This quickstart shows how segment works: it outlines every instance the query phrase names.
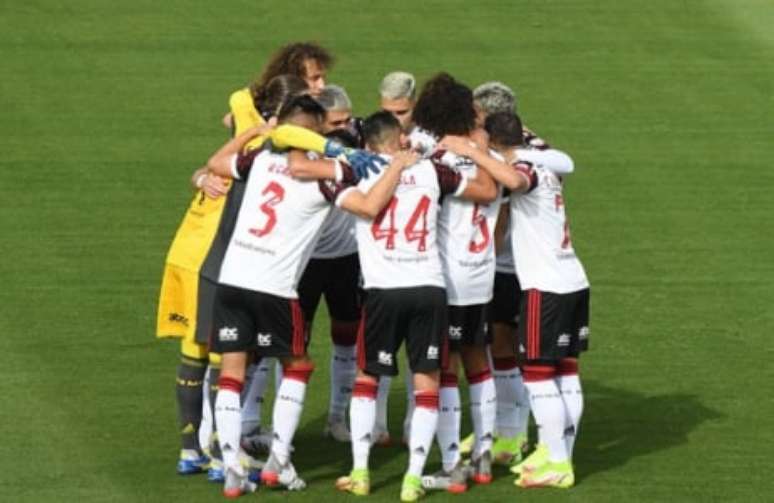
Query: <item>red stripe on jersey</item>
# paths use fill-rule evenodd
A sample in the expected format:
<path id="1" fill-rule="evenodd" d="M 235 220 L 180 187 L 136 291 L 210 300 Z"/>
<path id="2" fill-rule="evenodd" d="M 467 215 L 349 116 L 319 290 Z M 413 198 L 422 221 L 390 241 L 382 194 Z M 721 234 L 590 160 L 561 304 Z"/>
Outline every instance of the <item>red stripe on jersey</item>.
<path id="1" fill-rule="evenodd" d="M 496 371 L 505 371 L 512 370 L 518 367 L 518 363 L 516 357 L 497 358 L 493 358 L 493 366 Z"/>
<path id="2" fill-rule="evenodd" d="M 283 368 L 283 378 L 295 380 L 304 383 L 308 383 L 311 375 L 314 369 L 314 365 L 298 365 L 300 366 L 288 367 Z"/>
<path id="3" fill-rule="evenodd" d="M 364 307 L 361 311 L 361 318 L 356 338 L 356 350 L 358 369 L 364 370 L 366 366 L 365 330 L 366 318 L 366 312 Z"/>
<path id="4" fill-rule="evenodd" d="M 470 375 L 466 375 L 467 380 L 469 385 L 472 385 L 480 383 L 492 378 L 491 370 L 487 369 L 483 371 L 475 374 Z"/>
<path id="5" fill-rule="evenodd" d="M 442 373 L 441 376 L 440 387 L 458 387 L 458 378 L 456 374 L 450 373 Z"/>
<path id="6" fill-rule="evenodd" d="M 579 372 L 578 364 L 578 360 L 574 358 L 564 358 L 559 361 L 557 368 L 557 372 L 559 376 L 577 375 Z"/>
<path id="7" fill-rule="evenodd" d="M 355 380 L 353 388 L 352 396 L 357 397 L 366 398 L 375 400 L 377 395 L 378 389 L 378 383 L 370 379 L 359 378 Z"/>
<path id="8" fill-rule="evenodd" d="M 439 402 L 439 396 L 438 392 L 434 391 L 421 391 L 419 392 L 415 392 L 415 403 L 416 407 L 422 407 L 433 410 L 437 410 Z"/>
<path id="9" fill-rule="evenodd" d="M 221 376 L 218 380 L 218 386 L 219 390 L 227 390 L 232 391 L 236 393 L 241 393 L 243 386 L 243 382 L 236 379 L 225 376 Z"/>

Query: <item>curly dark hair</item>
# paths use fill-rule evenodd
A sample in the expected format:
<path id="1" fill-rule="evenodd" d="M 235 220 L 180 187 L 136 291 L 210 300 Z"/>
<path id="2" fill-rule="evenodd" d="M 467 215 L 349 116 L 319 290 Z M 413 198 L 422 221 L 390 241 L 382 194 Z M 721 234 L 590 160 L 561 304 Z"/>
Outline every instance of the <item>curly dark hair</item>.
<path id="1" fill-rule="evenodd" d="M 426 82 L 419 96 L 413 111 L 413 119 L 416 125 L 440 137 L 447 135 L 468 135 L 475 127 L 476 114 L 473 104 L 473 94 L 470 88 L 455 80 L 450 74 L 443 72 L 436 75 Z"/>
<path id="2" fill-rule="evenodd" d="M 250 88 L 255 99 L 274 77 L 285 74 L 291 74 L 303 79 L 305 75 L 305 61 L 310 60 L 316 61 L 322 67 L 327 69 L 332 67 L 335 61 L 333 56 L 324 48 L 315 42 L 298 42 L 285 45 L 272 55 L 261 76 Z"/>
<path id="3" fill-rule="evenodd" d="M 265 120 L 277 115 L 284 104 L 291 98 L 307 91 L 308 87 L 305 81 L 299 77 L 294 75 L 287 74 L 277 76 L 272 79 L 261 89 L 259 94 L 253 97 L 258 109 Z"/>
<path id="4" fill-rule="evenodd" d="M 519 116 L 512 112 L 498 112 L 488 116 L 485 122 L 485 128 L 489 136 L 490 142 L 496 144 L 506 147 L 523 146 L 523 128 L 521 120 Z"/>

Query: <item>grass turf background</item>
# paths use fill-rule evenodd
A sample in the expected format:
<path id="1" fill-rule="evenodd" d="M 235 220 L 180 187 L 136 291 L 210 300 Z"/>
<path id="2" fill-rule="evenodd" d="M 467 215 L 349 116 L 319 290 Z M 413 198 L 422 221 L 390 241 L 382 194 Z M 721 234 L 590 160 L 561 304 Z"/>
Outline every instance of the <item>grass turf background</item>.
<path id="1" fill-rule="evenodd" d="M 771 170 L 774 98 L 774 10 L 766 0 L 655 0 L 648 3 L 607 0 L 364 2 L 114 2 L 6 2 L 0 8 L 1 279 L 0 350 L 5 357 L 0 373 L 0 501 L 205 501 L 220 498 L 218 486 L 174 475 L 177 441 L 173 392 L 177 345 L 153 340 L 158 285 L 165 252 L 189 199 L 188 177 L 227 136 L 219 124 L 229 92 L 258 74 L 269 53 L 285 41 L 319 39 L 340 58 L 329 79 L 347 87 L 361 116 L 375 109 L 377 83 L 385 72 L 404 68 L 422 79 L 443 68 L 471 85 L 497 78 L 516 87 L 525 123 L 575 158 L 577 169 L 566 188 L 574 242 L 593 282 L 593 349 L 582 362 L 587 404 L 576 455 L 578 486 L 569 492 L 518 492 L 504 474 L 489 487 L 477 487 L 459 501 L 534 500 L 763 500 L 771 493 L 772 399 L 773 260 Z M 327 320 L 320 312 L 312 348 L 318 364 L 297 441 L 296 464 L 311 486 L 302 494 L 259 493 L 266 500 L 346 499 L 333 491 L 332 480 L 350 467 L 349 448 L 319 439 L 327 402 Z M 406 455 L 398 448 L 375 451 L 372 501 L 396 500 Z M 393 388 L 391 426 L 397 436 L 403 408 L 402 385 Z"/>

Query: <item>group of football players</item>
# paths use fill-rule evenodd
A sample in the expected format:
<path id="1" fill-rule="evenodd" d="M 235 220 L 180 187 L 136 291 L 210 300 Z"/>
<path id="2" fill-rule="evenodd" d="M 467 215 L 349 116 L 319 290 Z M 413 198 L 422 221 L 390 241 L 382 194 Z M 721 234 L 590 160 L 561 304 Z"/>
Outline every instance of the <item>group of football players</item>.
<path id="1" fill-rule="evenodd" d="M 387 401 L 392 377 L 398 374 L 398 351 L 405 341 L 407 405 L 402 437 L 410 454 L 400 493 L 401 501 L 417 501 L 428 488 L 464 493 L 471 481 L 484 485 L 492 481 L 492 463 L 510 465 L 517 487 L 571 487 L 574 483 L 572 452 L 584 404 L 577 359 L 588 346 L 589 283 L 572 246 L 562 193 L 563 179 L 575 169 L 569 155 L 552 148 L 521 124 L 512 90 L 500 82 L 489 82 L 472 89 L 443 72 L 429 79 L 418 93 L 415 78 L 407 72 L 389 72 L 380 85 L 380 110 L 363 119 L 355 118 L 345 89 L 325 82 L 334 58 L 316 43 L 294 43 L 277 50 L 255 84 L 232 93 L 224 123 L 234 134 L 191 178 L 197 191 L 169 250 L 161 289 L 157 336 L 181 338 L 181 358 L 177 372 L 177 397 L 182 443 L 177 469 L 181 475 L 207 471 L 209 479 L 223 483 L 226 498 L 254 491 L 258 482 L 300 491 L 306 485 L 291 463 L 292 446 L 314 365 L 307 352 L 318 302 L 324 296 L 331 318 L 330 402 L 324 435 L 352 445 L 352 472 L 336 481 L 336 488 L 362 496 L 370 493 L 369 454 L 372 447 L 391 443 L 387 425 Z M 465 369 L 473 434 L 461 439 L 460 368 Z M 263 396 L 273 375 L 276 388 L 270 427 L 260 425 Z M 424 474 L 425 462 L 436 438 L 443 464 L 437 473 Z M 531 450 L 526 436 L 530 412 L 537 427 L 537 441 Z"/>

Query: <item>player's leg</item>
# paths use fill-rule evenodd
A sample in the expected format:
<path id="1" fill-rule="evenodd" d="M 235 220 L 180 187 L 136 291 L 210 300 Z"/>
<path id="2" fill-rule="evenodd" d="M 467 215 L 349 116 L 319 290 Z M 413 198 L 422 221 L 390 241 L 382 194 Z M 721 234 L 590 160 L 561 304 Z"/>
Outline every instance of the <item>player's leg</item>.
<path id="1" fill-rule="evenodd" d="M 561 310 L 561 296 L 536 290 L 528 290 L 522 303 L 521 316 L 522 326 L 519 330 L 519 351 L 524 359 L 523 373 L 525 384 L 528 390 L 532 412 L 538 429 L 538 449 L 517 467 L 521 477 L 515 483 L 522 487 L 556 487 L 565 488 L 573 485 L 574 477 L 564 437 L 567 415 L 562 396 L 556 381 L 557 367 L 561 352 L 559 317 Z"/>
<path id="2" fill-rule="evenodd" d="M 217 483 L 222 483 L 224 480 L 223 462 L 218 433 L 218 426 L 215 417 L 215 403 L 219 388 L 219 381 L 221 373 L 222 363 L 222 355 L 211 351 L 209 354 L 209 363 L 208 367 L 209 381 L 206 392 L 208 396 L 207 402 L 210 409 L 209 413 L 212 418 L 212 431 L 207 443 L 207 448 L 210 459 L 210 465 L 208 471 L 208 480 Z"/>
<path id="3" fill-rule="evenodd" d="M 200 473 L 206 468 L 208 461 L 207 457 L 203 455 L 199 442 L 199 430 L 202 418 L 203 398 L 203 384 L 207 366 L 207 348 L 199 345 L 191 340 L 183 339 L 181 343 L 181 355 L 177 370 L 176 381 L 176 394 L 182 445 L 177 468 L 178 473 L 185 474 Z"/>
<path id="4" fill-rule="evenodd" d="M 391 440 L 388 425 L 388 409 L 389 397 L 392 380 L 392 376 L 381 376 L 378 383 L 378 387 L 376 403 L 376 418 L 372 437 L 374 445 L 385 446 L 390 446 Z"/>
<path id="5" fill-rule="evenodd" d="M 257 358 L 257 362 L 253 366 L 252 378 L 247 378 L 246 382 L 249 383 L 243 395 L 242 422 L 242 430 L 243 434 L 241 444 L 246 453 L 255 458 L 268 450 L 271 443 L 271 428 L 261 428 L 261 416 L 265 393 L 275 360 L 274 358 Z M 248 376 L 250 373 L 248 368 Z"/>
<path id="6" fill-rule="evenodd" d="M 399 345 L 398 331 L 400 319 L 400 313 L 395 304 L 396 296 L 387 290 L 368 290 L 363 305 L 362 315 L 356 340 L 358 370 L 350 405 L 350 418 L 353 467 L 348 476 L 338 478 L 336 485 L 338 489 L 360 495 L 368 494 L 370 489 L 369 458 L 372 443 L 372 437 L 377 419 L 377 394 L 380 380 L 397 373 L 397 352 Z"/>
<path id="7" fill-rule="evenodd" d="M 333 342 L 330 372 L 330 394 L 328 418 L 325 433 L 340 441 L 348 442 L 350 435 L 346 422 L 347 407 L 350 401 L 356 372 L 355 342 L 359 324 L 361 309 L 361 300 L 358 286 L 360 271 L 357 253 L 348 256 L 324 261 L 328 264 L 327 281 L 324 292 L 331 318 L 331 338 Z"/>
<path id="8" fill-rule="evenodd" d="M 439 413 L 438 409 L 439 401 L 440 370 L 448 357 L 448 347 L 446 339 L 449 325 L 445 289 L 433 287 L 411 288 L 401 293 L 404 305 L 411 306 L 411 317 L 405 327 L 406 348 L 411 370 L 414 375 L 414 391 L 415 407 L 411 420 L 409 465 L 402 484 L 401 501 L 415 501 L 423 495 L 421 476 L 437 429 Z"/>

